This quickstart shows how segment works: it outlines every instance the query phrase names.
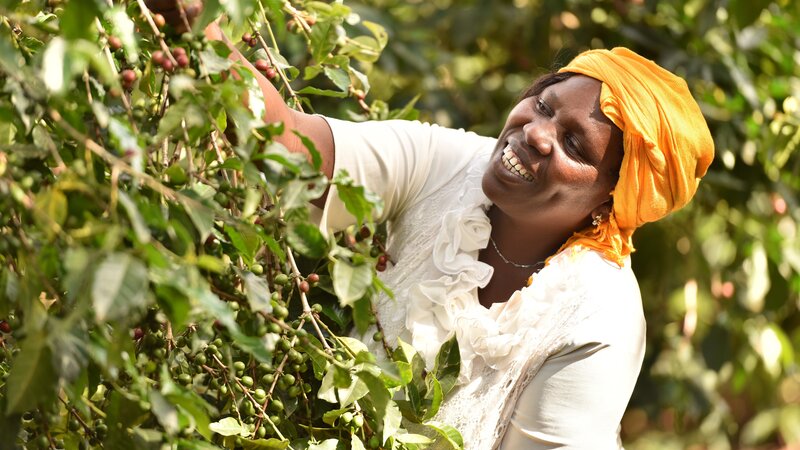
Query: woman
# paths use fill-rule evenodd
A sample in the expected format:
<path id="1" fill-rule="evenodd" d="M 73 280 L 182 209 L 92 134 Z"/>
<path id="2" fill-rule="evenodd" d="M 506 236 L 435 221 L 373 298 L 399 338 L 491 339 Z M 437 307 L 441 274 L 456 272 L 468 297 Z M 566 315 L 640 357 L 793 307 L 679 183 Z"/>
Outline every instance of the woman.
<path id="1" fill-rule="evenodd" d="M 417 122 L 351 123 L 289 110 L 271 83 L 258 73 L 213 24 L 205 31 L 209 38 L 227 41 L 235 57 L 255 75 L 265 98 L 267 121 L 283 121 L 287 128 L 281 140 L 291 151 L 306 151 L 292 130 L 310 137 L 323 157 L 323 170 L 329 178 L 342 169 L 383 199 L 385 206 L 379 220 L 389 222 L 388 252 L 393 262 L 382 278 L 398 299 L 377 299 L 378 313 L 386 338 L 393 345 L 399 336 L 419 350 L 430 366 L 440 345 L 455 333 L 463 360 L 459 386 L 444 403 L 437 418 L 458 428 L 468 449 L 619 448 L 619 423 L 641 367 L 645 341 L 641 299 L 629 260 L 633 230 L 687 204 L 713 158 L 713 143 L 702 115 L 684 81 L 625 48 L 583 52 L 557 74 L 546 75 L 531 86 L 510 113 L 497 140 Z M 321 227 L 335 230 L 353 223 L 333 187 L 315 202 Z"/>

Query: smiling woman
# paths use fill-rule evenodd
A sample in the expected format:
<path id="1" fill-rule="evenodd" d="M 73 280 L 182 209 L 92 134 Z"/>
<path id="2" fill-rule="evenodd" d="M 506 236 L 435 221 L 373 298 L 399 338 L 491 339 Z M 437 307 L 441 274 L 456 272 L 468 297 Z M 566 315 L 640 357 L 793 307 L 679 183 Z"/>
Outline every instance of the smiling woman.
<path id="1" fill-rule="evenodd" d="M 638 284 L 629 265 L 633 231 L 645 222 L 656 220 L 689 202 L 713 157 L 713 143 L 699 108 L 681 79 L 625 48 L 582 53 L 558 74 L 547 75 L 533 84 L 513 108 L 498 139 L 418 122 L 396 121 L 355 123 L 289 110 L 271 83 L 245 60 L 214 23 L 206 31 L 208 38 L 226 41 L 234 57 L 254 73 L 267 103 L 265 119 L 286 124 L 283 142 L 293 152 L 307 151 L 293 131 L 308 135 L 322 155 L 324 173 L 329 177 L 343 170 L 383 200 L 384 208 L 375 220 L 387 223 L 389 263 L 381 278 L 397 299 L 380 296 L 375 301 L 385 343 L 393 347 L 401 339 L 414 345 L 431 369 L 440 345 L 455 335 L 461 356 L 459 383 L 435 417 L 460 429 L 467 449 L 619 448 L 618 425 L 639 374 L 644 351 L 645 326 Z M 333 186 L 314 202 L 316 217 L 322 230 L 337 230 L 356 224 Z M 370 341 L 374 353 L 382 354 L 381 345 Z"/>

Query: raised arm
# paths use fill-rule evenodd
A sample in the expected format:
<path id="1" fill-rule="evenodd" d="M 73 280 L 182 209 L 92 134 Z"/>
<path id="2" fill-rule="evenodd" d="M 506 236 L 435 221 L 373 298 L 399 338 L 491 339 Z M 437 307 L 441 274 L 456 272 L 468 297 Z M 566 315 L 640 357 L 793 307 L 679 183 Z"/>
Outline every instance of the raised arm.
<path id="1" fill-rule="evenodd" d="M 306 148 L 295 131 L 309 138 L 314 144 L 322 159 L 322 171 L 328 178 L 332 178 L 335 159 L 333 136 L 326 120 L 319 116 L 307 114 L 289 108 L 273 84 L 244 57 L 227 37 L 215 20 L 204 31 L 208 40 L 218 40 L 226 44 L 231 51 L 230 58 L 240 63 L 253 74 L 263 94 L 265 105 L 264 121 L 269 122 L 284 122 L 284 133 L 275 139 L 293 152 L 303 153 L 310 157 Z M 168 23 L 180 31 L 185 30 L 185 23 L 179 12 L 176 0 L 146 0 L 146 4 L 155 13 L 162 14 Z M 184 10 L 190 23 L 199 13 L 202 8 L 202 0 L 192 2 L 184 2 L 185 6 Z M 311 203 L 322 208 L 328 195 L 328 189 L 322 196 Z"/>
<path id="2" fill-rule="evenodd" d="M 326 121 L 320 116 L 312 115 L 291 109 L 285 103 L 282 97 L 271 82 L 245 58 L 223 33 L 217 22 L 212 22 L 205 30 L 206 37 L 210 40 L 218 40 L 225 43 L 232 52 L 229 58 L 239 62 L 254 75 L 263 94 L 265 105 L 264 120 L 268 122 L 283 122 L 285 126 L 285 132 L 276 139 L 293 152 L 308 153 L 300 138 L 293 132 L 296 131 L 310 138 L 321 155 L 322 159 L 322 171 L 328 178 L 332 178 L 335 158 L 334 145 L 332 133 Z M 322 197 L 312 202 L 320 207 L 324 204 L 327 194 L 327 190 Z"/>

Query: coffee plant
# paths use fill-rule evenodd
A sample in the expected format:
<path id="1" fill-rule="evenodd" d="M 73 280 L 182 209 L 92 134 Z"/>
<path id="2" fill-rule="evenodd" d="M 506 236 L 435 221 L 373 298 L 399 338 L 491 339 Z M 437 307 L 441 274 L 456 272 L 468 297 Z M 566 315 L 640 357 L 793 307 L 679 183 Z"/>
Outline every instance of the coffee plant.
<path id="1" fill-rule="evenodd" d="M 172 23 L 141 0 L 0 0 L 0 448 L 82 448 L 421 449 L 436 439 L 458 449 L 463 445 L 456 429 L 432 420 L 460 370 L 456 341 L 445 343 L 432 371 L 426 371 L 421 357 L 405 343 L 374 356 L 356 335 L 384 341 L 370 298 L 385 288 L 375 274 L 386 266 L 381 227 L 371 219 L 381 203 L 341 172 L 328 181 L 320 172 L 320 157 L 309 140 L 302 137 L 311 157 L 292 153 L 272 138 L 284 132 L 283 124 L 263 121 L 264 103 L 253 72 L 229 58 L 231 50 L 219 41 L 207 41 L 202 30 L 217 17 L 241 53 L 284 94 L 289 106 L 310 110 L 314 102 L 334 101 L 357 120 L 414 117 L 413 105 L 391 111 L 382 100 L 367 102 L 368 70 L 388 41 L 381 26 L 361 20 L 342 2 L 270 0 L 207 1 L 198 15 L 197 5 L 185 5 L 182 17 L 198 16 L 192 27 Z M 360 225 L 329 236 L 309 220 L 308 202 L 319 197 L 331 183 Z M 408 432 L 409 423 L 421 423 L 426 435 Z"/>

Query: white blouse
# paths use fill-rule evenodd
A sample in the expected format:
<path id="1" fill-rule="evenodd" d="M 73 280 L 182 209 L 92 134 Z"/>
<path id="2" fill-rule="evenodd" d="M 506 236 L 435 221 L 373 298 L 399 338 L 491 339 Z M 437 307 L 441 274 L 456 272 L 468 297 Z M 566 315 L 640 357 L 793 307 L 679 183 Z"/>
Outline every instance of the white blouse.
<path id="1" fill-rule="evenodd" d="M 484 308 L 478 301 L 478 290 L 490 281 L 494 268 L 478 260 L 478 252 L 486 246 L 492 228 L 485 213 L 491 204 L 481 190 L 481 178 L 496 140 L 468 132 L 408 121 L 352 123 L 326 118 L 333 132 L 336 155 L 334 171 L 346 170 L 356 182 L 379 195 L 385 206 L 376 221 L 388 221 L 389 237 L 387 248 L 393 263 L 380 277 L 395 292 L 395 301 L 384 296 L 375 301 L 385 336 L 393 345 L 398 337 L 412 344 L 431 366 L 440 345 L 455 333 L 458 339 L 462 365 L 458 388 L 447 398 L 437 419 L 456 426 L 463 433 L 466 449 L 619 449 L 619 422 L 630 397 L 642 363 L 645 341 L 645 326 L 639 290 L 628 260 L 621 269 L 592 250 L 578 249 L 562 252 L 534 277 L 532 285 L 518 290 L 507 301 Z M 323 230 L 343 229 L 354 222 L 332 186 L 324 209 L 313 211 Z M 375 353 L 381 354 L 376 344 L 365 339 Z"/>

